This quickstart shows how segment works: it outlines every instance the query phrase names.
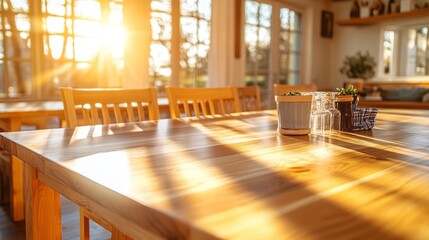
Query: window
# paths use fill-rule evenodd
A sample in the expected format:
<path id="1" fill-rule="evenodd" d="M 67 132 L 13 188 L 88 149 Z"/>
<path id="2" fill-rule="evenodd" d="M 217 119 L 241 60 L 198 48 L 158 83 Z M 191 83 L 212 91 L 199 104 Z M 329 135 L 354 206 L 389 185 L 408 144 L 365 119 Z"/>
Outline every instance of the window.
<path id="1" fill-rule="evenodd" d="M 294 11 L 286 8 L 281 8 L 280 11 L 280 42 L 279 46 L 280 62 L 280 69 L 279 74 L 278 83 L 285 84 L 298 84 L 300 80 L 300 15 Z"/>
<path id="2" fill-rule="evenodd" d="M 0 91 L 1 97 L 15 97 L 22 93 L 26 93 L 31 94 L 32 88 L 31 74 L 30 47 L 31 43 L 30 38 L 30 24 L 29 7 L 26 1 L 1 0 L 1 35 L 0 39 L 1 43 L 0 54 Z"/>
<path id="3" fill-rule="evenodd" d="M 163 94 L 163 87 L 167 85 L 173 85 L 183 87 L 205 87 L 207 80 L 207 63 L 210 41 L 211 0 L 157 0 L 152 2 L 151 7 L 152 11 L 151 16 L 152 38 L 149 63 L 150 67 L 150 84 L 154 86 L 158 86 L 161 94 Z M 173 47 L 177 45 L 177 49 Z"/>
<path id="4" fill-rule="evenodd" d="M 413 25 L 393 26 L 389 26 L 384 29 L 382 43 L 383 43 L 382 54 L 383 59 L 382 72 L 386 75 L 391 77 L 412 78 L 429 76 L 429 25 L 425 24 L 415 24 Z"/>
<path id="5" fill-rule="evenodd" d="M 265 107 L 272 107 L 274 100 L 272 88 L 274 83 L 289 84 L 296 84 L 300 83 L 300 69 L 301 25 L 301 13 L 291 9 L 276 1 L 265 3 L 247 0 L 245 3 L 245 33 L 246 55 L 246 85 L 257 85 L 261 86 L 261 98 Z"/>
<path id="6" fill-rule="evenodd" d="M 39 95 L 46 97 L 58 95 L 57 87 L 66 86 L 85 87 L 119 85 L 121 68 L 123 68 L 122 0 L 51 0 L 33 1 L 30 9 L 26 0 L 1 0 L 2 31 L 0 61 L 2 69 L 0 91 L 3 97 L 34 97 L 36 87 Z M 34 16 L 35 21 L 30 23 L 30 16 Z"/>
<path id="7" fill-rule="evenodd" d="M 0 35 L 0 97 L 17 97 L 42 98 L 59 97 L 58 86 L 82 87 L 121 87 L 124 67 L 124 55 L 123 0 L 51 0 L 31 1 L 29 5 L 27 0 L 1 0 Z M 207 80 L 207 64 L 210 41 L 211 0 L 151 0 L 150 5 L 150 26 L 151 38 L 149 60 L 149 84 L 159 87 L 162 95 L 164 85 L 171 85 L 189 87 L 205 87 Z M 138 16 L 140 10 L 135 10 Z"/>
<path id="8" fill-rule="evenodd" d="M 386 31 L 384 32 L 383 49 L 383 73 L 386 74 L 391 74 L 392 65 L 393 53 L 394 36 L 394 32 L 392 31 Z"/>
<path id="9" fill-rule="evenodd" d="M 269 74 L 269 63 L 271 36 L 271 26 L 272 6 L 267 4 L 250 1 L 246 1 L 245 6 L 245 17 L 246 21 L 245 30 L 246 56 L 246 85 L 258 85 L 263 86 L 268 83 Z"/>

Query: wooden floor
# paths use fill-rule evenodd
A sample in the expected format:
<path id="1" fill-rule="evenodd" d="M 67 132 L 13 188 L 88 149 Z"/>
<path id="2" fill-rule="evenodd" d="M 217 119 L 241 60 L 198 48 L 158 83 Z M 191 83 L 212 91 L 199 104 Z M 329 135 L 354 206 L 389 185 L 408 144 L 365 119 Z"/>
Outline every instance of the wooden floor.
<path id="1" fill-rule="evenodd" d="M 77 205 L 63 197 L 61 198 L 62 206 L 62 226 L 63 240 L 72 240 L 79 239 L 79 211 Z M 9 213 L 9 205 L 0 205 L 0 240 L 25 240 L 25 222 L 21 221 L 16 223 L 11 220 Z M 100 226 L 93 222 L 91 222 L 91 240 L 101 240 L 110 239 L 110 233 Z"/>

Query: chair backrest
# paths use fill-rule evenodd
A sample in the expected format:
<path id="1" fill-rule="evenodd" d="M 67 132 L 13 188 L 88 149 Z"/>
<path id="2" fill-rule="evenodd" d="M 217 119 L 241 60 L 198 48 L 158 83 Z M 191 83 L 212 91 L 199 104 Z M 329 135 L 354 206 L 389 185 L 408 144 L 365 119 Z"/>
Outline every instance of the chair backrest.
<path id="1" fill-rule="evenodd" d="M 257 111 L 261 110 L 261 104 L 260 89 L 258 86 L 254 85 L 255 86 L 237 87 L 240 103 L 241 111 Z"/>
<path id="2" fill-rule="evenodd" d="M 314 84 L 300 84 L 296 85 L 278 84 L 274 84 L 274 92 L 275 96 L 277 96 L 286 93 L 295 91 L 306 92 L 310 92 L 317 91 L 317 86 Z"/>
<path id="3" fill-rule="evenodd" d="M 168 97 L 171 116 L 173 118 L 180 118 L 184 116 L 189 117 L 193 116 L 200 117 L 218 114 L 223 115 L 235 112 L 240 112 L 240 104 L 237 89 L 236 87 L 210 88 L 184 88 L 167 86 L 166 89 Z"/>
<path id="4" fill-rule="evenodd" d="M 141 89 L 116 89 L 102 88 L 86 89 L 60 88 L 61 95 L 64 106 L 65 116 L 68 127 L 75 127 L 81 125 L 91 125 L 100 124 L 119 123 L 152 120 L 157 120 L 160 118 L 156 87 L 150 87 Z M 147 114 L 150 119 L 145 119 Z"/>

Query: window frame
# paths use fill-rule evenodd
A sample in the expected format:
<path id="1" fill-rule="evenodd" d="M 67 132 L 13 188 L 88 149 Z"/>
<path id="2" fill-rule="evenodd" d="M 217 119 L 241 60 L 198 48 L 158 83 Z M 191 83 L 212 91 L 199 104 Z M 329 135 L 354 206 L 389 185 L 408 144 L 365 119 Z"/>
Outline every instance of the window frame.
<path id="1" fill-rule="evenodd" d="M 392 24 L 385 23 L 381 25 L 380 30 L 380 37 L 378 63 L 383 63 L 377 65 L 377 79 L 381 80 L 396 81 L 429 81 L 429 75 L 400 75 L 400 63 L 408 60 L 401 59 L 404 51 L 400 47 L 405 45 L 403 42 L 403 36 L 407 34 L 403 32 L 410 28 L 429 27 L 429 18 L 423 18 L 421 19 L 407 20 L 407 21 L 391 23 Z M 391 70 L 389 74 L 384 73 L 384 33 L 387 31 L 392 31 L 394 34 L 393 52 L 392 57 Z"/>

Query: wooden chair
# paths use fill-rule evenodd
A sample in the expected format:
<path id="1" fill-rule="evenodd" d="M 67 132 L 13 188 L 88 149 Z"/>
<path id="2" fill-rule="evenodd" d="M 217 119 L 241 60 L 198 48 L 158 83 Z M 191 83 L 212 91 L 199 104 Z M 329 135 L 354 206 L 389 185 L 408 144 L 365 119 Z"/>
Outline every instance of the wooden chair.
<path id="1" fill-rule="evenodd" d="M 61 95 L 64 106 L 65 116 L 68 127 L 74 127 L 82 125 L 89 125 L 143 121 L 147 120 L 146 114 L 149 120 L 158 120 L 160 117 L 156 88 L 151 87 L 142 89 L 82 89 L 60 88 Z M 105 220 L 88 211 L 80 207 L 80 223 L 81 239 L 89 239 L 90 235 L 90 231 L 89 221 L 90 219 L 97 223 L 113 234 L 123 235 L 109 223 Z"/>
<path id="2" fill-rule="evenodd" d="M 143 89 L 82 89 L 60 88 L 62 100 L 64 105 L 65 117 L 67 123 L 67 127 L 75 127 L 81 125 L 90 125 L 116 123 L 130 122 L 150 120 L 157 120 L 160 118 L 159 109 L 157 98 L 156 88 L 152 87 Z M 149 118 L 147 119 L 146 114 Z"/>
<path id="3" fill-rule="evenodd" d="M 189 117 L 193 116 L 200 117 L 218 114 L 223 115 L 235 112 L 240 112 L 240 103 L 237 88 L 235 87 L 213 88 L 183 88 L 166 86 L 166 89 L 169 101 L 170 112 L 172 118 L 180 118 L 184 116 Z"/>
<path id="4" fill-rule="evenodd" d="M 317 91 L 317 86 L 314 84 L 300 84 L 296 85 L 278 84 L 274 84 L 274 95 L 277 96 L 286 93 L 296 91 L 306 92 L 310 92 Z"/>
<path id="5" fill-rule="evenodd" d="M 255 85 L 256 86 L 237 87 L 240 103 L 241 111 L 258 111 L 262 109 L 261 106 L 260 88 L 259 87 Z"/>

